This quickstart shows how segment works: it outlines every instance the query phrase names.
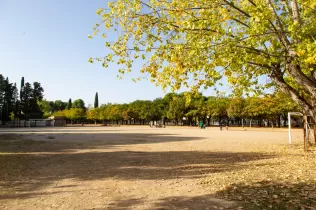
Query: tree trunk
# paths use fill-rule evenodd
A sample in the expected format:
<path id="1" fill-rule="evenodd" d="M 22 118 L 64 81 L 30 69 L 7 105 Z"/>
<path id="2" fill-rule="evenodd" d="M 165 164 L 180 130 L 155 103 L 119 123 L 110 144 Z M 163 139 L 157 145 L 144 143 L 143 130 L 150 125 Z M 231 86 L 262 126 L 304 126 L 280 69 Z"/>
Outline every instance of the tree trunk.
<path id="1" fill-rule="evenodd" d="M 280 65 L 274 65 L 271 69 L 271 77 L 278 87 L 284 92 L 290 95 L 291 98 L 301 106 L 305 113 L 311 116 L 314 121 L 316 120 L 316 113 L 313 108 L 313 105 L 309 103 L 306 99 L 301 96 L 300 95 L 298 91 L 285 82 L 282 71 L 280 69 Z M 312 97 L 316 95 L 316 84 L 315 84 L 303 73 L 298 65 L 295 65 L 291 64 L 290 66 L 289 64 L 289 71 L 291 76 L 295 79 L 298 84 L 304 85 L 304 87 L 307 93 Z"/>
<path id="2" fill-rule="evenodd" d="M 252 127 L 252 117 L 250 120 L 250 127 Z"/>
<path id="3" fill-rule="evenodd" d="M 297 0 L 292 0 L 291 3 L 292 10 L 293 20 L 300 24 L 301 26 L 301 21 L 299 12 L 299 8 L 297 2 Z"/>
<path id="4" fill-rule="evenodd" d="M 242 128 L 244 128 L 244 124 L 243 117 L 241 120 Z"/>
<path id="5" fill-rule="evenodd" d="M 314 121 L 314 142 L 316 145 L 316 125 Z"/>
<path id="6" fill-rule="evenodd" d="M 280 129 L 281 125 L 281 116 L 278 116 L 278 126 Z"/>
<path id="7" fill-rule="evenodd" d="M 304 129 L 303 127 L 304 137 L 304 151 L 307 152 L 308 148 L 308 140 L 306 134 L 306 129 L 307 121 L 307 117 L 304 113 L 303 119 L 304 123 L 303 122 Z"/>

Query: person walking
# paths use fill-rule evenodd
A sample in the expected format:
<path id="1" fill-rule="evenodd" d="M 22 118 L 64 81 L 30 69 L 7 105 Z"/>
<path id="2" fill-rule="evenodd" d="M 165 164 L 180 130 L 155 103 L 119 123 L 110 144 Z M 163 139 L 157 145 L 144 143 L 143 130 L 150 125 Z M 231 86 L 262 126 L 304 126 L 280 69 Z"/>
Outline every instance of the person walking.
<path id="1" fill-rule="evenodd" d="M 203 127 L 203 123 L 204 122 L 200 121 L 199 126 L 202 130 Z"/>

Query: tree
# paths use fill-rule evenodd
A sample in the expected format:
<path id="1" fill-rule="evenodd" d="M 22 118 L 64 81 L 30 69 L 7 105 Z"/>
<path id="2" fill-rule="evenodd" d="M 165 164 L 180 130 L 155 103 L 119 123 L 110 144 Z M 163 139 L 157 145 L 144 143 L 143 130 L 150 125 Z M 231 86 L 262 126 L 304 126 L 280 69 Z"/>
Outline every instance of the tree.
<path id="1" fill-rule="evenodd" d="M 152 109 L 152 102 L 148 100 L 142 100 L 144 101 L 139 101 L 139 116 L 142 121 L 142 124 L 144 124 L 144 120 L 148 120 L 153 118 L 152 117 L 153 113 L 150 111 L 154 111 Z"/>
<path id="2" fill-rule="evenodd" d="M 5 79 L 0 73 L 0 119 L 3 125 L 6 121 L 10 120 L 11 113 L 13 113 L 16 118 L 17 115 L 17 107 L 16 107 L 18 103 L 18 91 L 15 84 L 10 83 L 8 77 Z"/>
<path id="3" fill-rule="evenodd" d="M 264 119 L 268 120 L 268 127 L 270 124 L 269 122 L 271 122 L 272 128 L 280 116 L 280 112 L 279 108 L 278 103 L 275 99 L 275 96 L 273 95 L 267 95 L 260 99 L 260 104 L 261 114 Z"/>
<path id="4" fill-rule="evenodd" d="M 67 104 L 66 109 L 68 109 L 68 110 L 72 108 L 72 102 L 71 98 L 70 98 Z"/>
<path id="5" fill-rule="evenodd" d="M 98 119 L 104 123 L 104 121 L 106 118 L 106 111 L 105 113 L 106 109 L 106 104 L 105 106 L 104 104 L 100 106 L 99 111 L 99 115 Z"/>
<path id="6" fill-rule="evenodd" d="M 213 118 L 218 119 L 220 123 L 225 117 L 228 121 L 227 117 L 228 118 L 227 110 L 229 105 L 229 99 L 225 97 L 221 97 L 213 98 L 215 97 L 210 97 L 207 102 L 208 110 L 208 114 Z"/>
<path id="7" fill-rule="evenodd" d="M 157 98 L 152 102 L 151 107 L 151 112 L 150 110 L 151 116 L 151 120 L 155 120 L 155 121 L 159 120 L 163 120 L 163 122 L 165 117 L 166 119 L 167 115 L 167 105 L 166 100 L 165 100 L 161 98 Z"/>
<path id="8" fill-rule="evenodd" d="M 19 112 L 20 107 L 19 94 L 18 88 L 17 87 L 15 82 L 14 85 L 12 87 L 12 109 L 11 113 L 12 112 L 14 117 L 14 121 L 17 117 L 18 118 L 20 113 Z"/>
<path id="9" fill-rule="evenodd" d="M 96 91 L 94 103 L 94 108 L 98 108 L 99 106 L 98 94 Z"/>
<path id="10" fill-rule="evenodd" d="M 241 121 L 242 127 L 244 127 L 243 120 L 244 116 L 245 118 L 244 112 L 245 106 L 245 102 L 244 98 L 239 97 L 235 97 L 230 100 L 229 106 L 227 110 L 227 113 L 229 118 L 233 118 L 237 120 L 239 120 L 239 124 Z"/>
<path id="11" fill-rule="evenodd" d="M 82 99 L 79 99 L 75 100 L 72 104 L 72 108 L 75 108 L 86 109 L 84 101 Z"/>
<path id="12" fill-rule="evenodd" d="M 24 119 L 26 119 L 30 116 L 28 114 L 30 113 L 32 109 L 31 110 L 32 99 L 33 89 L 30 83 L 26 82 L 21 91 L 22 96 L 21 99 L 21 109 L 24 116 Z"/>
<path id="13" fill-rule="evenodd" d="M 136 119 L 140 119 L 140 102 L 141 104 L 140 100 L 136 100 L 129 104 L 128 114 L 130 117 L 131 120 L 133 118 L 134 120 L 134 124 Z"/>
<path id="14" fill-rule="evenodd" d="M 181 94 L 181 97 L 187 97 L 184 95 L 190 95 L 189 97 L 189 101 L 187 101 L 186 109 L 185 113 L 186 112 L 185 116 L 187 117 L 187 121 L 189 125 L 192 125 L 192 121 L 205 121 L 207 116 L 208 116 L 207 103 L 207 97 L 203 96 L 201 93 L 193 94 L 193 95 L 190 93 L 185 93 Z M 207 123 L 209 123 L 208 120 Z"/>
<path id="15" fill-rule="evenodd" d="M 42 88 L 40 83 L 36 82 L 33 83 L 33 86 L 29 83 L 27 81 L 20 92 L 21 96 L 22 95 L 20 103 L 21 105 L 21 111 L 23 112 L 24 118 L 25 120 L 31 118 L 41 118 L 43 114 L 39 106 L 38 102 L 42 100 L 43 99 L 43 95 L 44 89 Z"/>
<path id="16" fill-rule="evenodd" d="M 122 121 L 123 119 L 126 123 L 127 125 L 127 121 L 131 119 L 129 113 L 129 104 L 121 104 L 120 109 L 121 114 L 122 118 Z"/>
<path id="17" fill-rule="evenodd" d="M 64 114 L 65 117 L 66 115 L 66 118 L 70 119 L 72 124 L 74 122 L 72 121 L 77 121 L 78 124 L 78 121 L 81 121 L 85 119 L 86 117 L 86 113 L 85 109 L 77 108 L 71 108 L 70 110 L 64 109 L 66 110 L 60 111 L 61 113 L 56 112 L 58 113 L 56 114 Z M 59 115 L 59 116 L 63 116 L 64 115 Z"/>
<path id="18" fill-rule="evenodd" d="M 170 103 L 168 112 L 167 113 L 167 117 L 170 119 L 175 119 L 178 125 L 179 119 L 180 121 L 183 117 L 185 113 L 185 100 L 184 98 L 180 96 L 175 96 Z"/>
<path id="19" fill-rule="evenodd" d="M 66 103 L 65 103 L 60 100 L 56 100 L 54 103 L 54 110 L 56 111 L 60 111 L 65 109 L 66 107 Z"/>
<path id="20" fill-rule="evenodd" d="M 24 82 L 24 77 L 21 78 L 20 89 L 20 102 L 22 102 L 23 93 L 22 90 L 23 92 Z M 21 117 L 22 105 L 22 103 L 20 103 L 19 112 L 19 117 Z"/>
<path id="21" fill-rule="evenodd" d="M 265 1 L 251 0 L 230 1 L 226 0 L 207 0 L 195 1 L 187 0 L 179 1 L 175 0 L 165 1 L 156 0 L 144 1 L 119 0 L 109 2 L 108 8 L 98 9 L 97 13 L 101 18 L 102 24 L 98 23 L 95 25 L 93 35 L 89 35 L 89 39 L 100 33 L 103 25 L 110 31 L 119 28 L 120 34 L 115 40 L 107 41 L 106 46 L 111 51 L 107 55 L 97 58 L 90 58 L 88 62 L 101 61 L 104 67 L 108 67 L 108 62 L 116 62 L 125 66 L 118 71 L 123 74 L 130 71 L 135 63 L 139 63 L 137 59 L 147 60 L 140 72 L 150 74 L 152 82 L 165 88 L 169 86 L 174 90 L 178 90 L 182 86 L 189 87 L 196 92 L 201 86 L 206 88 L 217 84 L 218 80 L 225 77 L 236 93 L 240 95 L 244 92 L 254 91 L 259 93 L 263 90 L 274 85 L 289 96 L 302 107 L 303 111 L 316 119 L 316 65 L 316 14 L 315 10 L 316 4 L 315 0 L 288 0 L 284 1 L 274 0 Z M 263 75 L 268 77 L 272 80 L 263 84 L 260 79 Z M 191 86 L 188 82 L 189 79 L 193 81 Z M 102 33 L 102 37 L 106 38 L 106 33 Z"/>
<path id="22" fill-rule="evenodd" d="M 41 101 L 43 99 L 43 95 L 44 89 L 42 88 L 40 83 L 38 82 L 34 82 L 33 85 L 33 99 L 37 101 Z"/>
<path id="23" fill-rule="evenodd" d="M 36 82 L 34 82 L 30 102 L 30 112 L 33 113 L 41 113 L 40 106 L 39 108 L 38 102 L 39 102 L 43 99 L 43 95 L 44 89 L 42 88 L 40 83 Z M 38 114 L 39 117 L 42 114 Z"/>
<path id="24" fill-rule="evenodd" d="M 284 123 L 283 126 L 286 127 L 287 118 L 288 116 L 288 112 L 293 112 L 297 111 L 302 112 L 301 108 L 298 105 L 298 104 L 293 101 L 288 95 L 284 93 L 279 91 L 274 94 L 274 100 L 276 100 L 278 108 L 279 114 L 283 120 Z M 279 124 L 280 126 L 280 123 Z"/>
<path id="25" fill-rule="evenodd" d="M 100 109 L 98 108 L 93 108 L 95 109 L 91 109 L 87 111 L 86 116 L 87 114 L 87 119 L 92 120 L 96 123 L 95 124 L 97 123 L 97 119 L 99 119 Z"/>
<path id="26" fill-rule="evenodd" d="M 247 116 L 248 119 L 250 119 L 250 127 L 252 127 L 252 121 L 254 118 L 258 118 L 262 116 L 263 113 L 261 103 L 261 98 L 255 97 L 249 97 L 247 98 L 246 98 L 245 102 L 244 115 Z"/>
<path id="27" fill-rule="evenodd" d="M 3 75 L 1 73 L 0 76 L 0 112 L 1 122 L 3 118 L 3 114 L 5 113 L 3 113 L 4 99 L 5 91 L 4 84 L 4 80 L 5 80 Z"/>
<path id="28" fill-rule="evenodd" d="M 50 116 L 54 111 L 53 107 L 50 105 L 50 101 L 49 103 L 48 101 L 44 99 L 45 100 L 38 101 L 38 104 L 40 109 L 43 114 L 44 117 L 46 118 Z"/>

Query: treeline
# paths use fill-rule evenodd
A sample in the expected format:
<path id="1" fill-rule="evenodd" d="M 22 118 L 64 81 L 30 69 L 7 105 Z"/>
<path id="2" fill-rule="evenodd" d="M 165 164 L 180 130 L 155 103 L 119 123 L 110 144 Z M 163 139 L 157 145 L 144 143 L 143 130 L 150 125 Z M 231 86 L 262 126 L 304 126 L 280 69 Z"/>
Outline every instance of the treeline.
<path id="1" fill-rule="evenodd" d="M 85 113 L 87 108 L 86 109 L 85 104 L 83 100 L 82 99 L 78 99 L 73 102 L 72 101 L 70 98 L 68 102 L 64 102 L 60 100 L 52 101 L 43 100 L 40 102 L 39 103 L 41 110 L 43 113 L 44 118 L 46 118 L 52 115 L 59 116 L 65 116 L 65 113 L 69 110 L 74 110 L 75 108 L 80 109 L 81 112 Z"/>
<path id="2" fill-rule="evenodd" d="M 96 94 L 94 107 L 86 108 L 72 105 L 72 107 L 56 111 L 52 115 L 59 116 L 65 116 L 69 121 L 76 122 L 88 122 L 122 124 L 146 124 L 150 121 L 160 121 L 164 124 L 170 122 L 176 125 L 196 125 L 200 120 L 209 125 L 220 122 L 222 123 L 242 125 L 245 123 L 252 125 L 252 121 L 256 121 L 256 126 L 285 126 L 287 119 L 287 113 L 291 111 L 300 111 L 299 107 L 286 95 L 280 92 L 262 97 L 235 98 L 221 97 L 207 97 L 200 94 L 189 97 L 184 93 L 179 94 L 169 93 L 162 98 L 158 98 L 152 101 L 148 100 L 137 100 L 128 104 L 104 104 L 98 107 L 98 98 Z"/>
<path id="3" fill-rule="evenodd" d="M 39 82 L 33 82 L 33 84 L 28 82 L 24 83 L 24 77 L 22 77 L 20 87 L 20 91 L 18 88 L 16 83 L 11 83 L 8 77 L 5 78 L 1 73 L 0 76 L 0 120 L 2 124 L 6 123 L 7 121 L 19 119 L 24 120 L 31 118 L 42 118 L 42 113 L 38 104 L 43 98 L 43 94 L 44 90 Z"/>
<path id="4" fill-rule="evenodd" d="M 196 125 L 200 120 L 207 124 L 222 123 L 243 125 L 245 123 L 252 125 L 255 120 L 258 126 L 285 126 L 287 121 L 287 113 L 291 111 L 300 111 L 300 108 L 286 95 L 280 92 L 262 97 L 233 98 L 223 97 L 207 97 L 199 94 L 189 97 L 184 93 L 179 94 L 171 93 L 167 94 L 162 98 L 158 98 L 152 101 L 148 100 L 137 100 L 128 104 L 104 104 L 100 106 L 97 92 L 95 98 L 94 107 L 86 107 L 84 102 L 81 98 L 73 101 L 64 102 L 60 100 L 52 101 L 48 101 L 43 99 L 44 90 L 39 82 L 24 82 L 24 77 L 22 77 L 19 90 L 16 83 L 11 83 L 9 79 L 0 74 L 0 119 L 2 124 L 11 120 L 27 120 L 31 118 L 46 118 L 50 116 L 65 116 L 70 123 L 85 122 L 123 124 L 146 124 L 150 121 L 160 121 L 164 124 L 170 122 L 176 125 Z"/>

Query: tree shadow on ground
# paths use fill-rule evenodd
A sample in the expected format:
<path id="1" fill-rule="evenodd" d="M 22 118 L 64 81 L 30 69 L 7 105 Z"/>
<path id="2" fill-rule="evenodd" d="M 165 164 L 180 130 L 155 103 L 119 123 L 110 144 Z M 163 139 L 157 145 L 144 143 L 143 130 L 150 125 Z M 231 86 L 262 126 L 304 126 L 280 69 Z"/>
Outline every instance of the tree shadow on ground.
<path id="1" fill-rule="evenodd" d="M 10 152 L 14 153 L 23 152 L 67 152 L 70 150 L 93 149 L 108 149 L 112 147 L 124 145 L 151 144 L 169 142 L 174 142 L 195 141 L 205 139 L 201 137 L 185 137 L 172 134 L 137 133 L 56 133 L 42 134 L 38 133 L 34 134 L 23 134 L 17 133 L 15 134 L 0 134 L 0 152 Z"/>
<path id="2" fill-rule="evenodd" d="M 101 135 L 89 141 L 85 140 L 87 136 L 80 136 L 71 133 L 71 140 L 66 143 L 60 140 L 31 140 L 25 145 L 17 144 L 28 140 L 18 140 L 14 138 L 1 141 L 1 151 L 11 152 L 7 153 L 2 153 L 0 157 L 0 187 L 3 189 L 23 189 L 24 192 L 29 192 L 49 185 L 57 181 L 65 179 L 86 180 L 114 179 L 119 180 L 135 180 L 139 179 L 148 180 L 174 179 L 183 178 L 195 179 L 203 177 L 208 174 L 241 169 L 247 166 L 241 165 L 241 163 L 275 157 L 272 155 L 257 153 L 206 152 L 192 151 L 155 151 L 151 152 L 143 151 L 120 151 L 106 150 L 110 147 L 116 144 L 139 144 L 134 140 L 143 139 L 142 144 L 157 142 L 156 143 L 166 142 L 195 140 L 197 138 L 191 137 L 184 137 L 160 135 L 122 134 Z M 90 148 L 99 148 L 96 150 L 84 150 Z M 107 138 L 104 140 L 98 140 L 98 138 Z M 116 140 L 110 140 L 115 136 Z M 2 195 L 1 199 L 6 199 Z M 41 139 L 46 138 L 42 136 Z"/>
<path id="3" fill-rule="evenodd" d="M 228 187 L 224 190 L 217 192 L 215 196 L 221 198 L 233 201 L 238 201 L 243 203 L 242 206 L 246 209 L 273 209 L 284 210 L 305 209 L 316 210 L 316 181 L 302 181 L 296 180 L 295 182 L 283 181 L 276 182 L 272 181 L 264 181 L 246 184 L 244 183 L 234 184 Z"/>
<path id="4" fill-rule="evenodd" d="M 199 178 L 207 174 L 241 169 L 243 166 L 239 164 L 244 162 L 253 161 L 262 159 L 273 158 L 273 156 L 259 153 L 241 153 L 219 152 L 178 151 L 148 152 L 126 151 L 118 151 L 116 152 L 99 152 L 77 153 L 27 154 L 11 154 L 2 155 L 0 161 L 0 173 L 7 176 L 8 179 L 14 179 L 20 176 L 25 176 L 37 181 L 48 182 L 58 179 L 70 179 L 90 180 L 108 178 L 122 179 L 126 180 L 143 179 L 147 180 L 160 179 L 193 178 Z M 10 163 L 6 169 L 6 163 Z"/>
<path id="5" fill-rule="evenodd" d="M 207 209 L 211 210 L 220 209 L 243 209 L 260 210 L 264 209 L 285 210 L 294 210 L 299 209 L 312 210 L 316 209 L 316 181 L 294 183 L 284 182 L 263 181 L 249 184 L 234 184 L 221 191 L 219 191 L 215 194 L 212 194 L 200 196 L 179 196 L 167 197 L 150 203 L 151 209 Z M 130 200 L 123 200 L 114 202 L 109 205 L 114 209 L 128 209 L 146 201 L 132 199 Z"/>
<path id="6" fill-rule="evenodd" d="M 147 151 L 141 147 L 136 149 L 143 151 L 129 151 L 128 147 L 120 151 L 116 151 L 116 146 L 125 145 L 162 143 L 163 142 L 183 142 L 203 139 L 196 137 L 183 137 L 174 135 L 160 134 L 118 133 L 112 133 L 102 134 L 95 133 L 91 134 L 68 134 L 67 140 L 62 139 L 64 134 L 54 134 L 52 138 L 48 138 L 51 134 L 42 136 L 40 135 L 31 135 L 23 136 L 23 140 L 19 135 L 0 136 L 0 152 L 5 152 L 0 155 L 0 190 L 7 191 L 7 193 L 1 194 L 0 199 L 26 198 L 39 196 L 42 194 L 38 190 L 50 186 L 57 181 L 68 179 L 82 181 L 109 179 L 118 180 L 169 180 L 182 178 L 191 179 L 200 178 L 212 173 L 218 173 L 228 171 L 237 171 L 247 166 L 244 163 L 251 161 L 274 158 L 275 156 L 269 154 L 245 152 L 234 153 L 232 152 L 210 152 L 188 151 Z M 181 208 L 182 202 L 179 197 L 179 204 Z M 201 200 L 198 197 L 197 202 Z"/>
<path id="7" fill-rule="evenodd" d="M 216 198 L 212 195 L 204 195 L 202 196 L 195 196 L 191 197 L 187 196 L 180 196 L 168 197 L 154 201 L 150 202 L 143 199 L 134 199 L 122 200 L 113 202 L 109 204 L 109 209 L 132 209 L 136 207 L 143 207 L 142 204 L 145 204 L 144 209 L 158 209 L 163 210 L 168 209 L 172 209 L 201 210 L 217 210 L 221 209 L 230 210 L 235 210 L 239 207 L 238 202 L 230 201 L 225 200 Z"/>

